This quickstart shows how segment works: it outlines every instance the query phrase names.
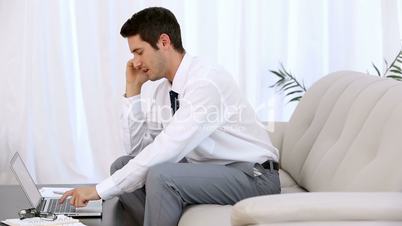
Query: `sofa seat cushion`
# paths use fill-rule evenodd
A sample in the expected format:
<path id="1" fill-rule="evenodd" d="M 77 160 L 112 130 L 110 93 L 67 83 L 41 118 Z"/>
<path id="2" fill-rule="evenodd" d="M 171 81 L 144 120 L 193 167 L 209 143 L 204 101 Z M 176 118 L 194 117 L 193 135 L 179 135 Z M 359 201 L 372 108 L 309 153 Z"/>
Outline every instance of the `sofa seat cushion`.
<path id="1" fill-rule="evenodd" d="M 212 226 L 232 226 L 230 221 L 231 217 L 231 213 L 232 205 L 209 205 L 205 204 L 203 205 L 194 205 L 187 207 L 183 213 L 178 226 L 207 226 L 205 225 Z"/>
<path id="2" fill-rule="evenodd" d="M 302 192 L 306 192 L 306 190 L 305 190 L 298 185 L 295 181 L 287 172 L 282 169 L 280 169 L 279 172 L 280 181 L 281 185 L 281 193 L 291 193 Z"/>
<path id="3" fill-rule="evenodd" d="M 235 226 L 267 225 L 279 223 L 283 223 L 302 222 L 308 222 L 314 225 L 313 222 L 338 222 L 341 226 L 343 222 L 361 221 L 372 222 L 378 221 L 389 222 L 402 222 L 402 197 L 400 192 L 305 192 L 303 193 L 283 194 L 271 195 L 249 198 L 238 202 L 232 209 L 232 225 Z"/>
<path id="4" fill-rule="evenodd" d="M 230 219 L 232 207 L 231 205 L 209 205 L 205 204 L 203 205 L 193 205 L 186 208 L 179 222 L 179 226 L 206 226 L 204 225 L 213 226 L 231 226 Z M 282 193 L 306 192 L 303 188 L 299 187 L 286 171 L 280 169 L 279 173 L 281 184 Z"/>

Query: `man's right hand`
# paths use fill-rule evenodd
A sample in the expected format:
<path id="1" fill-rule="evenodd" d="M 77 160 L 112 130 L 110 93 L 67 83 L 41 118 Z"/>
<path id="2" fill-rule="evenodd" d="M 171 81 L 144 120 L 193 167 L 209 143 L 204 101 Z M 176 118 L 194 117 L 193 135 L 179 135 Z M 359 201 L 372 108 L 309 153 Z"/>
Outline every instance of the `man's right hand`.
<path id="1" fill-rule="evenodd" d="M 134 63 L 134 59 L 132 59 L 127 62 L 126 71 L 126 97 L 130 97 L 132 96 L 139 95 L 141 90 L 142 85 L 147 81 L 149 80 L 148 75 L 144 72 L 141 70 L 141 66 L 135 66 Z"/>

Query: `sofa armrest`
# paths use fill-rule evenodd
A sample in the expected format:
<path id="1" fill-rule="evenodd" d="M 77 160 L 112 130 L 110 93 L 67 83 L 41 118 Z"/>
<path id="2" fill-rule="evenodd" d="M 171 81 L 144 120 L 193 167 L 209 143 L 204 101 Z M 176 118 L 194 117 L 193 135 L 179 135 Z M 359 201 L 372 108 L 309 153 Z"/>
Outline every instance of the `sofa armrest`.
<path id="1" fill-rule="evenodd" d="M 280 151 L 281 151 L 282 147 L 283 138 L 288 122 L 283 122 L 275 121 L 273 122 L 265 122 L 267 130 L 270 136 L 272 144 Z"/>
<path id="2" fill-rule="evenodd" d="M 402 221 L 402 193 L 394 192 L 318 192 L 312 192 L 310 193 L 305 193 L 283 194 L 263 196 L 246 199 L 239 202 L 233 207 L 231 215 L 232 225 L 237 226 L 293 222 L 315 222 L 324 221 L 328 222 L 341 221 Z"/>

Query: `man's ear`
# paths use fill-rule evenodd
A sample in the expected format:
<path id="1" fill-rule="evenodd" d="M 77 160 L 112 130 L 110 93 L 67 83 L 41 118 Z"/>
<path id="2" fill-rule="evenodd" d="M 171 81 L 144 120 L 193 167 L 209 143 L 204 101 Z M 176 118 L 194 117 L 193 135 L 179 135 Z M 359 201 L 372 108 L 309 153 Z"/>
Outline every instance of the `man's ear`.
<path id="1" fill-rule="evenodd" d="M 171 42 L 170 37 L 166 34 L 164 33 L 160 35 L 158 43 L 159 44 L 159 48 L 163 48 L 163 49 L 167 48 L 171 46 Z"/>

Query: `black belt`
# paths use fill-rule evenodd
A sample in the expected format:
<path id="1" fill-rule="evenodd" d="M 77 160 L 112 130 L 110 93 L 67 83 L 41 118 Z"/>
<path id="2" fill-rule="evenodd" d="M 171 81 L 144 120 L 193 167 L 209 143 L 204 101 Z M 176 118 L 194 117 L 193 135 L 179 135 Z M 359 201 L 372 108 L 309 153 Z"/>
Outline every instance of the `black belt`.
<path id="1" fill-rule="evenodd" d="M 272 160 L 268 160 L 260 165 L 264 166 L 263 167 L 263 168 L 271 170 L 279 170 L 279 166 L 278 162 L 276 162 Z"/>

